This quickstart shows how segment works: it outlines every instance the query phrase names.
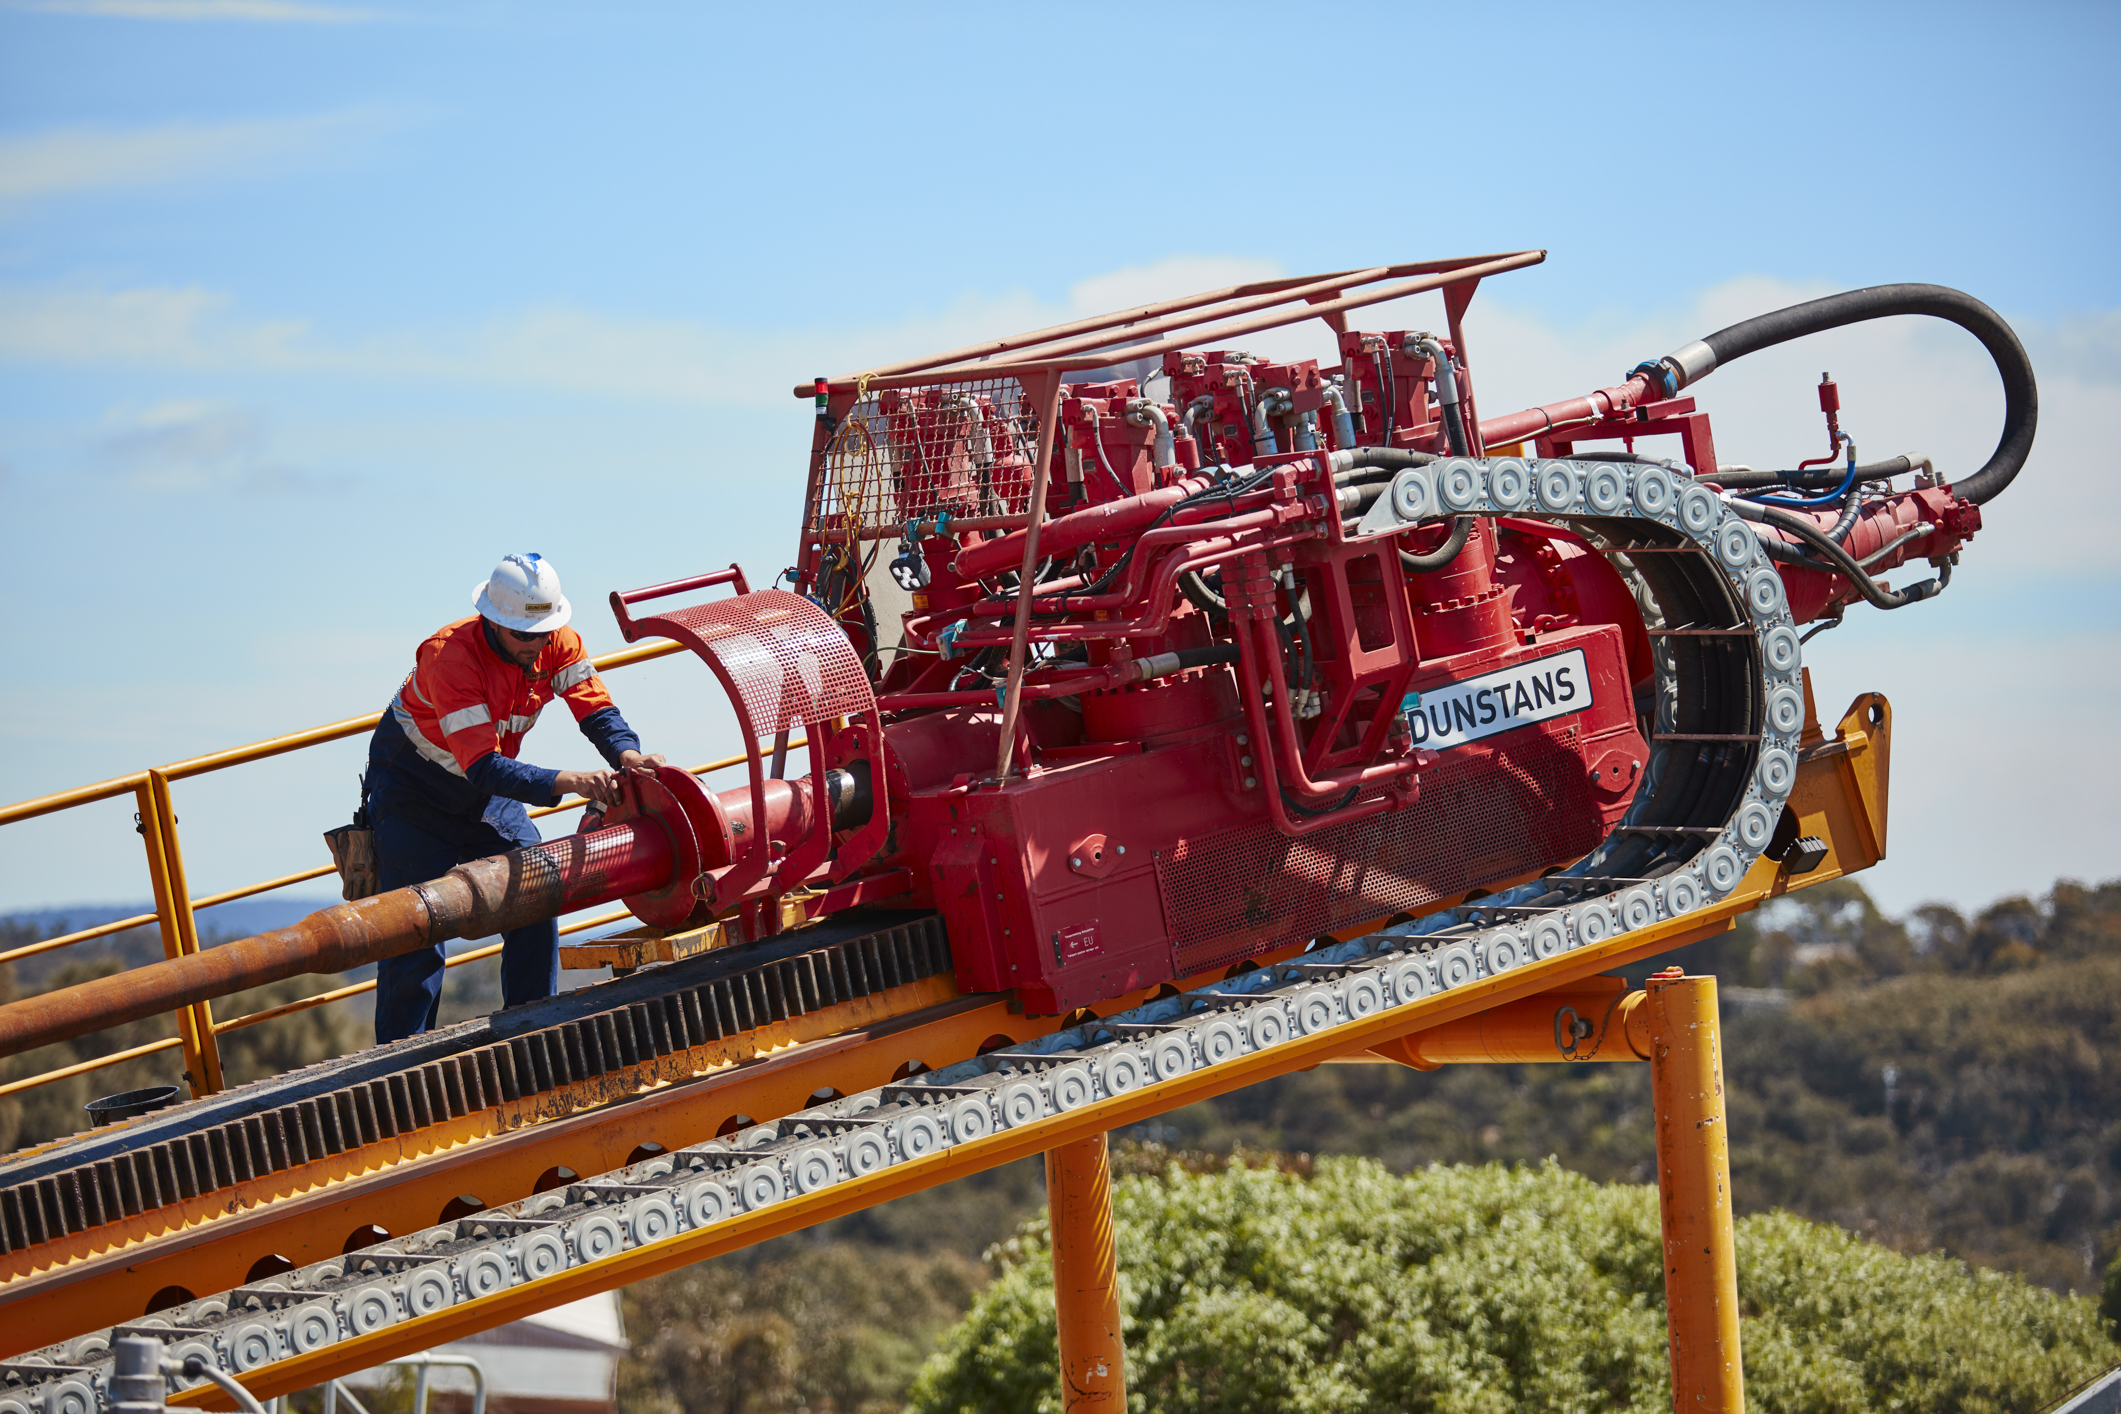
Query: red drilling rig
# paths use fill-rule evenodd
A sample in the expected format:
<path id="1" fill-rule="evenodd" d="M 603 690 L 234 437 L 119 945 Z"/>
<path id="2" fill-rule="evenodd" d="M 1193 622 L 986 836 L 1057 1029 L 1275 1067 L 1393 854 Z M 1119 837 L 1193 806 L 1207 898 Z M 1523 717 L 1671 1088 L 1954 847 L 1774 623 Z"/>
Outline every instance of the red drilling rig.
<path id="1" fill-rule="evenodd" d="M 1761 852 L 1803 869 L 1808 847 L 1781 818 L 1803 716 L 1796 623 L 1830 624 L 1859 599 L 1889 611 L 1933 596 L 2030 449 L 2037 414 L 2032 370 L 2008 325 L 1977 300 L 1933 285 L 1884 286 L 1810 302 L 1718 331 L 1585 396 L 1483 420 L 1461 325 L 1478 281 L 1543 257 L 1525 252 L 1242 285 L 803 386 L 817 412 L 796 564 L 767 589 L 731 569 L 611 596 L 626 639 L 667 636 L 694 650 L 725 687 L 749 753 L 747 783 L 715 794 L 675 768 L 641 780 L 596 829 L 456 870 L 446 880 L 327 910 L 294 927 L 0 1008 L 0 1049 L 8 1053 L 301 971 L 323 972 L 615 897 L 666 931 L 721 919 L 736 942 L 861 906 L 939 911 L 964 991 L 1011 991 L 1032 1015 L 1050 1015 L 1380 919 L 1420 919 L 1416 932 L 1507 924 L 1525 958 L 1573 944 L 1546 923 L 1566 909 L 1581 934 L 1685 911 L 1730 889 Z M 1956 322 L 1988 347 L 2006 387 L 2005 430 L 1987 464 L 1948 485 L 1920 456 L 1860 462 L 1827 379 L 1828 456 L 1783 472 L 1721 465 L 1690 385 L 1744 353 L 1850 322 L 1910 313 Z M 1330 326 L 1333 364 L 1255 358 L 1234 347 L 1247 334 L 1315 318 Z M 1445 329 L 1355 330 L 1353 310 L 1432 289 L 1444 293 Z M 1936 575 L 1897 591 L 1877 578 L 1917 558 Z M 806 737 L 807 770 L 787 772 L 795 732 Z M 1491 944 L 1469 967 L 1508 967 Z"/>

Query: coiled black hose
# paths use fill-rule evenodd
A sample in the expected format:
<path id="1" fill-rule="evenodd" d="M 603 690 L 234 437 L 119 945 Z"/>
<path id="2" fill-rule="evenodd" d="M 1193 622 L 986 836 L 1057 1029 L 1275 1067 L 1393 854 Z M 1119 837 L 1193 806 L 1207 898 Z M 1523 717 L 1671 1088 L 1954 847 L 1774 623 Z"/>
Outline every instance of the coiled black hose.
<path id="1" fill-rule="evenodd" d="M 1960 291 L 1930 284 L 1892 284 L 1861 289 L 1806 302 L 1735 324 L 1701 339 L 1710 357 L 1701 360 L 1690 347 L 1664 360 L 1670 366 L 1684 371 L 1689 382 L 1720 366 L 1755 351 L 1826 330 L 1875 319 L 1903 315 L 1926 315 L 1957 324 L 1980 340 L 1997 367 L 2005 392 L 2004 426 L 1994 453 L 1976 472 L 1953 483 L 1954 494 L 1980 504 L 2000 494 L 2016 476 L 2031 451 L 2037 422 L 2037 386 L 2026 351 L 2008 324 L 1987 305 Z"/>
<path id="2" fill-rule="evenodd" d="M 1446 567 L 1462 552 L 1477 521 L 1477 516 L 1463 515 L 1455 518 L 1451 532 L 1444 542 L 1435 549 L 1422 554 L 1400 551 L 1400 562 L 1406 570 L 1416 573 L 1432 572 Z"/>

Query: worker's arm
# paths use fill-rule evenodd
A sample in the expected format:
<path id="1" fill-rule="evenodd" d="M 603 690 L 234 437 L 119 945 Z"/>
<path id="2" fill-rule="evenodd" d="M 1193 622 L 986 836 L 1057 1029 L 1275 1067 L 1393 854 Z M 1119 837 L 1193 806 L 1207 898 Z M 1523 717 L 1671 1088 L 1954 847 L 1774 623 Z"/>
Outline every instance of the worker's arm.
<path id="1" fill-rule="evenodd" d="M 496 750 L 490 750 L 469 765 L 465 777 L 476 790 L 538 806 L 556 804 L 562 795 L 576 790 L 573 783 L 562 778 L 579 774 L 548 769 L 502 755 Z"/>
<path id="2" fill-rule="evenodd" d="M 566 702 L 584 736 L 594 744 L 601 756 L 617 771 L 659 768 L 666 764 L 664 756 L 643 753 L 638 735 L 630 728 L 585 655 L 555 673 L 553 680 L 556 692 Z M 580 654 L 579 639 L 568 645 Z"/>

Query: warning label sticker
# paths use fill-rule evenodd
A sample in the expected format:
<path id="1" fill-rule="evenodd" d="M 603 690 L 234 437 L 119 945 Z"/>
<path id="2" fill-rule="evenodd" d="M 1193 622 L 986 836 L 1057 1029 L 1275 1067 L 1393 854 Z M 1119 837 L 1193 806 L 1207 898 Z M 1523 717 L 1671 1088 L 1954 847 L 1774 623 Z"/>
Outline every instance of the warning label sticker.
<path id="1" fill-rule="evenodd" d="M 1593 702 L 1584 651 L 1576 649 L 1407 696 L 1401 702 L 1415 745 L 1431 750 L 1445 750 L 1522 726 L 1586 710 Z"/>

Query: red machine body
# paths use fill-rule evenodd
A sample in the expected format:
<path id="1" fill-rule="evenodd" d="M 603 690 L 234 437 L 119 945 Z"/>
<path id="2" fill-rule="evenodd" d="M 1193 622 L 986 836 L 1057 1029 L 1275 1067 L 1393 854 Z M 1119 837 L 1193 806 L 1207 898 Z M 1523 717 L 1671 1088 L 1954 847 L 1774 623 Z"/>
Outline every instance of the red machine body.
<path id="1" fill-rule="evenodd" d="M 753 743 L 748 784 L 716 796 L 683 782 L 633 807 L 687 819 L 678 878 L 635 910 L 666 928 L 741 911 L 750 936 L 778 929 L 776 899 L 805 888 L 811 914 L 873 901 L 942 912 L 964 988 L 1014 991 L 1029 1012 L 1048 1015 L 1396 914 L 1418 913 L 1563 866 L 1600 845 L 1633 800 L 1650 756 L 1653 643 L 1628 584 L 1582 532 L 1528 514 L 1364 535 L 1356 522 L 1405 455 L 1572 455 L 1578 445 L 1675 435 L 1689 465 L 1715 467 L 1708 418 L 1649 371 L 1591 395 L 1480 423 L 1458 328 L 1473 282 L 1446 285 L 1449 335 L 1334 329 L 1339 366 L 1167 347 L 1156 361 L 1073 373 L 1046 365 L 998 376 L 961 360 L 946 376 L 909 370 L 824 382 L 793 593 L 739 589 L 738 598 L 634 621 L 630 605 L 708 584 L 713 576 L 613 598 L 627 636 L 678 636 L 715 666 Z M 1950 555 L 1979 525 L 1978 509 L 1935 485 L 1873 500 L 1844 536 L 1849 552 L 1885 564 Z M 1857 593 L 1842 576 L 1792 563 L 1782 568 L 1795 619 L 1833 614 Z M 806 732 L 810 770 L 781 782 L 763 743 Z"/>

